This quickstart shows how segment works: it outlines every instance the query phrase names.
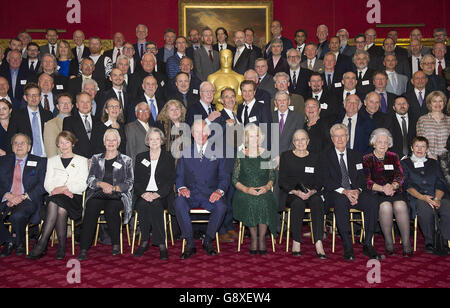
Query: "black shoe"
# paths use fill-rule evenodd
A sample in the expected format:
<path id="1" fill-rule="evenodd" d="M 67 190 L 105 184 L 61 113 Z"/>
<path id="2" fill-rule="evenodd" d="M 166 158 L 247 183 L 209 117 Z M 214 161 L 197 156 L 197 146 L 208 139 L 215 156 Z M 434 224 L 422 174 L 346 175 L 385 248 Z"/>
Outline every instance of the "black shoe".
<path id="1" fill-rule="evenodd" d="M 386 248 L 385 251 L 385 255 L 388 256 L 395 256 L 396 254 L 395 255 L 395 250 L 394 248 L 390 249 Z"/>
<path id="2" fill-rule="evenodd" d="M 212 256 L 217 255 L 217 252 L 213 249 L 212 244 L 207 244 L 205 245 L 205 244 L 201 246 L 203 246 L 203 250 L 207 253 L 208 256 Z"/>
<path id="3" fill-rule="evenodd" d="M 148 244 L 144 246 L 141 245 L 134 253 L 134 257 L 138 258 L 143 256 L 145 252 L 149 250 L 149 246 Z"/>
<path id="4" fill-rule="evenodd" d="M 431 244 L 426 244 L 425 247 L 425 252 L 429 254 L 433 254 L 433 245 Z"/>
<path id="5" fill-rule="evenodd" d="M 80 253 L 77 258 L 78 260 L 82 261 L 86 259 L 88 254 L 88 251 L 83 249 L 83 250 L 80 251 Z"/>
<path id="6" fill-rule="evenodd" d="M 321 254 L 316 252 L 316 256 L 320 259 L 323 260 L 327 259 L 327 258 L 326 254 Z"/>
<path id="7" fill-rule="evenodd" d="M 353 252 L 353 247 L 345 248 L 344 246 L 344 251 L 343 256 L 344 260 L 350 261 L 354 261 L 355 259 L 354 250 Z"/>
<path id="8" fill-rule="evenodd" d="M 267 250 L 259 250 L 259 254 L 262 255 L 263 255 L 267 254 Z"/>
<path id="9" fill-rule="evenodd" d="M 27 259 L 36 260 L 40 259 L 46 255 L 46 249 L 40 248 L 38 245 L 33 248 L 33 249 L 27 257 L 26 257 Z"/>
<path id="10" fill-rule="evenodd" d="M 373 259 L 380 260 L 385 259 L 385 256 L 380 254 L 376 251 L 372 245 L 364 245 L 363 250 L 363 254 L 369 258 L 369 259 Z"/>
<path id="11" fill-rule="evenodd" d="M 302 255 L 301 251 L 292 251 L 292 255 L 295 256 L 301 256 Z"/>
<path id="12" fill-rule="evenodd" d="M 411 250 L 408 251 L 404 250 L 403 253 L 403 257 L 407 258 L 411 258 L 413 255 L 413 251 Z"/>
<path id="13" fill-rule="evenodd" d="M 168 250 L 167 248 L 165 249 L 160 249 L 160 260 L 168 260 L 169 258 L 168 254 Z"/>
<path id="14" fill-rule="evenodd" d="M 20 244 L 20 245 L 16 247 L 16 256 L 20 257 L 21 256 L 22 256 L 27 253 L 27 250 L 26 250 L 24 245 L 22 244 Z"/>
<path id="15" fill-rule="evenodd" d="M 0 255 L 0 258 L 3 258 L 11 255 L 14 248 L 14 244 L 12 243 L 6 243 Z"/>
<path id="16" fill-rule="evenodd" d="M 115 256 L 120 254 L 121 253 L 120 248 L 120 246 L 118 245 L 113 245 L 112 250 L 112 255 Z"/>
<path id="17" fill-rule="evenodd" d="M 65 258 L 65 248 L 66 250 L 65 246 L 59 246 L 58 244 L 58 248 L 56 254 L 56 259 L 59 260 L 64 260 Z"/>
<path id="18" fill-rule="evenodd" d="M 186 248 L 184 252 L 182 254 L 180 258 L 183 259 L 187 259 L 196 254 L 196 248 L 194 247 L 190 247 L 192 248 Z"/>
<path id="19" fill-rule="evenodd" d="M 258 250 L 250 250 L 252 249 L 249 250 L 251 255 L 257 255 L 258 254 Z"/>

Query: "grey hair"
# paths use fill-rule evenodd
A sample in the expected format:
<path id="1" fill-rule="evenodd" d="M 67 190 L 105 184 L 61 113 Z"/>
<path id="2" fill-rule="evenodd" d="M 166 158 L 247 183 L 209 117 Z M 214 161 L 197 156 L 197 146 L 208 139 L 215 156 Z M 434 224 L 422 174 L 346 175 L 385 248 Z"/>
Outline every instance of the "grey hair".
<path id="1" fill-rule="evenodd" d="M 147 103 L 143 101 L 143 102 L 138 103 L 135 107 L 135 113 L 136 113 L 139 107 L 139 106 L 143 105 L 148 107 L 149 108 L 150 108 L 148 104 Z"/>
<path id="2" fill-rule="evenodd" d="M 358 55 L 363 54 L 365 55 L 369 63 L 370 61 L 370 56 L 368 52 L 364 50 L 356 50 L 355 54 L 354 55 L 352 61 L 353 59 L 353 63 L 355 63 L 355 60 Z"/>
<path id="3" fill-rule="evenodd" d="M 117 56 L 116 63 L 120 60 L 124 60 L 123 59 L 127 60 L 128 64 L 129 62 L 129 61 L 128 57 L 122 54 L 122 56 L 121 54 L 118 58 Z"/>
<path id="4" fill-rule="evenodd" d="M 283 72 L 278 72 L 274 75 L 273 79 L 275 83 L 277 79 L 277 78 L 282 77 L 286 78 L 289 82 L 290 78 L 290 77 L 287 73 Z"/>
<path id="5" fill-rule="evenodd" d="M 119 133 L 117 129 L 111 128 L 109 129 L 107 129 L 104 134 L 103 139 L 103 143 L 107 142 L 106 141 L 106 136 L 111 134 L 115 135 L 118 141 L 119 146 L 121 142 L 121 138 Z"/>
<path id="6" fill-rule="evenodd" d="M 333 138 L 334 134 L 334 132 L 339 129 L 343 129 L 345 130 L 347 135 L 348 135 L 348 128 L 345 124 L 339 123 L 335 124 L 330 128 L 330 134 Z"/>
<path id="7" fill-rule="evenodd" d="M 161 141 L 161 145 L 165 144 L 164 143 L 165 138 L 164 134 L 159 128 L 155 127 L 150 127 L 146 134 L 144 143 L 145 143 L 146 146 L 149 146 L 148 137 L 149 139 L 150 134 L 154 133 L 158 133 L 160 136 Z"/>
<path id="8" fill-rule="evenodd" d="M 288 92 L 286 91 L 277 91 L 274 97 L 275 100 L 278 100 L 280 96 L 285 95 L 290 101 L 290 97 Z"/>
<path id="9" fill-rule="evenodd" d="M 99 91 L 98 83 L 93 79 L 85 79 L 82 83 L 82 88 L 83 90 L 86 85 L 88 85 L 93 84 L 95 87 L 96 91 Z"/>
<path id="10" fill-rule="evenodd" d="M 281 39 L 277 38 L 276 38 L 272 40 L 271 43 L 272 45 L 276 43 L 281 44 L 282 49 L 283 47 L 283 41 Z"/>
<path id="11" fill-rule="evenodd" d="M 385 128 L 377 128 L 379 129 L 375 129 L 372 133 L 369 140 L 369 144 L 373 147 L 375 143 L 377 138 L 380 136 L 387 136 L 388 138 L 388 146 L 391 147 L 393 146 L 393 138 L 390 132 Z"/>

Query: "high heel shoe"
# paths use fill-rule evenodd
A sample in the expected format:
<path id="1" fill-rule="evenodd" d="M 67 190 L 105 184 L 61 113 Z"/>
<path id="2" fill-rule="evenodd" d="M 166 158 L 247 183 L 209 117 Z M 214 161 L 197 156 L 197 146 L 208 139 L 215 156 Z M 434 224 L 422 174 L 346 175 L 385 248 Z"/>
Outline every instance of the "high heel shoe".
<path id="1" fill-rule="evenodd" d="M 317 252 L 316 251 L 316 255 L 319 259 L 323 260 L 327 259 L 327 258 L 326 254 L 321 254 Z"/>
<path id="2" fill-rule="evenodd" d="M 46 255 L 46 249 L 44 248 L 40 248 L 37 244 L 37 246 L 33 248 L 33 249 L 27 257 L 26 257 L 27 259 L 36 260 L 40 259 Z"/>
<path id="3" fill-rule="evenodd" d="M 58 246 L 58 248 L 56 254 L 56 258 L 57 260 L 61 260 L 65 259 L 65 246 Z"/>

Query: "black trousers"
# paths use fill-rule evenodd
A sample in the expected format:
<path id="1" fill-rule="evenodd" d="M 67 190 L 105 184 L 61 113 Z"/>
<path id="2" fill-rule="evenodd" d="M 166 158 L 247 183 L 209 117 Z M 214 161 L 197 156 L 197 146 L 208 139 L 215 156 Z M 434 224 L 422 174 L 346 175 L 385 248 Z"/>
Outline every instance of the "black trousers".
<path id="1" fill-rule="evenodd" d="M 315 243 L 319 240 L 323 240 L 324 213 L 324 205 L 322 200 L 320 196 L 316 194 L 312 195 L 308 200 L 303 200 L 297 196 L 290 194 L 287 198 L 286 204 L 291 208 L 291 230 L 293 239 L 297 242 L 302 242 L 302 230 L 301 232 L 306 205 L 311 209 L 311 216 Z"/>
<path id="2" fill-rule="evenodd" d="M 104 210 L 106 220 L 111 238 L 112 245 L 120 245 L 120 230 L 121 224 L 120 211 L 123 210 L 123 204 L 121 200 L 107 200 L 92 198 L 87 201 L 85 211 L 81 233 L 80 248 L 83 249 L 88 250 L 92 244 L 95 234 L 98 217 L 101 211 Z"/>
<path id="3" fill-rule="evenodd" d="M 424 236 L 425 240 L 425 244 L 433 244 L 433 235 L 435 231 L 434 225 L 434 216 L 433 211 L 430 205 L 425 202 L 421 200 L 416 200 L 416 205 L 418 220 L 419 224 Z M 440 204 L 440 208 L 436 211 L 440 219 L 440 226 L 441 232 L 445 240 L 450 240 L 450 200 L 442 199 Z"/>
<path id="4" fill-rule="evenodd" d="M 376 198 L 368 192 L 364 191 L 360 193 L 357 205 L 351 206 L 349 199 L 344 194 L 340 194 L 334 191 L 328 194 L 327 197 L 329 204 L 334 207 L 337 227 L 342 239 L 344 247 L 352 247 L 350 220 L 350 209 L 352 208 L 363 211 L 364 215 L 365 231 L 364 245 L 370 245 L 373 234 L 378 221 L 379 204 Z"/>
<path id="5" fill-rule="evenodd" d="M 152 245 L 160 245 L 165 244 L 164 221 L 163 219 L 164 211 L 163 201 L 161 199 L 157 199 L 152 202 L 148 202 L 140 197 L 136 201 L 135 207 L 138 213 L 138 219 L 142 234 L 142 241 L 149 241 L 150 235 L 150 230 L 152 230 Z"/>
<path id="6" fill-rule="evenodd" d="M 34 212 L 34 206 L 30 200 L 26 199 L 16 206 L 11 208 L 7 207 L 6 202 L 1 203 L 0 208 L 0 244 L 4 242 L 13 243 L 17 246 L 21 246 L 25 244 L 26 227 L 30 219 Z M 8 227 L 3 224 L 4 219 L 9 212 L 11 213 L 9 220 L 12 226 L 12 232 L 16 234 L 15 242 L 13 238 L 9 232 Z"/>

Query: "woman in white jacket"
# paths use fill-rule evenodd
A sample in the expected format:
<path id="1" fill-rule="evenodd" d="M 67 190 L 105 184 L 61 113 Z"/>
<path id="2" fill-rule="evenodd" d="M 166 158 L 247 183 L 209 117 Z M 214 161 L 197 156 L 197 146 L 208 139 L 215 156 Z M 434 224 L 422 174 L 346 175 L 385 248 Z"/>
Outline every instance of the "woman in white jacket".
<path id="1" fill-rule="evenodd" d="M 56 232 L 58 239 L 58 247 L 56 255 L 56 259 L 64 259 L 67 233 L 67 215 L 76 222 L 82 218 L 82 194 L 87 189 L 88 166 L 88 160 L 84 157 L 73 154 L 72 149 L 77 141 L 76 137 L 69 131 L 63 131 L 56 137 L 56 142 L 61 154 L 48 159 L 44 187 L 49 194 L 46 217 L 41 238 L 28 257 L 34 259 L 39 259 L 45 255 L 48 241 L 53 229 L 56 228 Z"/>

